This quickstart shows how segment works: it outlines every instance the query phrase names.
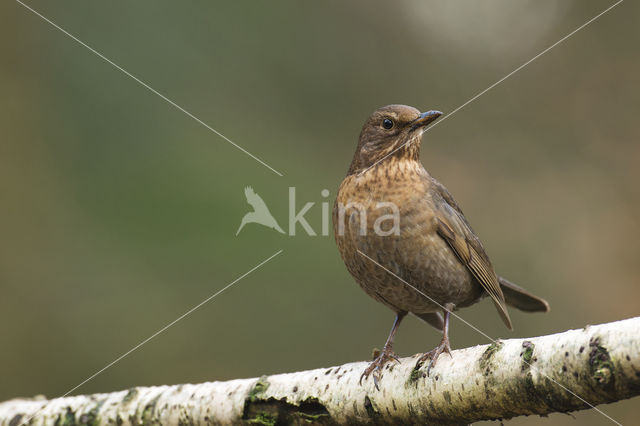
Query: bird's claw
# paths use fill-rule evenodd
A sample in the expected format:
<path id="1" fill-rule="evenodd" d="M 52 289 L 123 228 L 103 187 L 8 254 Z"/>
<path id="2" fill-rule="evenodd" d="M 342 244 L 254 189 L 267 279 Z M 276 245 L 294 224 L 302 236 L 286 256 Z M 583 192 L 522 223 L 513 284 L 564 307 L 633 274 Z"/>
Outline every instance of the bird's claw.
<path id="1" fill-rule="evenodd" d="M 415 367 L 416 369 L 421 367 L 428 358 L 430 360 L 429 365 L 427 369 L 427 374 L 428 376 L 432 368 L 435 364 L 440 355 L 444 352 L 448 354 L 452 357 L 450 344 L 448 339 L 443 338 L 441 342 L 437 347 L 430 351 L 423 354 L 418 360 Z"/>
<path id="2" fill-rule="evenodd" d="M 400 363 L 399 357 L 390 349 L 385 348 L 369 365 L 364 371 L 360 378 L 359 383 L 361 386 L 363 378 L 367 378 L 373 373 L 374 384 L 377 390 L 379 390 L 379 382 L 382 377 L 382 371 L 387 362 L 393 360 Z"/>

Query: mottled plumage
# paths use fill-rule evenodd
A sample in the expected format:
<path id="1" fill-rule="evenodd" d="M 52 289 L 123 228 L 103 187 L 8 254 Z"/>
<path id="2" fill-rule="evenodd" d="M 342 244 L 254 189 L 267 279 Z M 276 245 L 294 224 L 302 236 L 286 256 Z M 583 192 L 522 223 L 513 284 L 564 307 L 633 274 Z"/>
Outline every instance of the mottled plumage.
<path id="1" fill-rule="evenodd" d="M 422 114 L 414 108 L 401 105 L 390 105 L 375 111 L 363 126 L 357 149 L 347 175 L 340 186 L 333 214 L 335 235 L 338 248 L 347 268 L 358 284 L 372 297 L 396 312 L 396 320 L 383 351 L 365 372 L 364 378 L 375 370 L 377 379 L 385 362 L 395 357 L 392 350 L 393 335 L 402 319 L 409 311 L 444 332 L 441 345 L 420 359 L 431 358 L 431 366 L 443 350 L 449 352 L 448 332 L 449 311 L 472 305 L 489 294 L 507 328 L 512 328 L 506 304 L 528 311 L 548 311 L 546 302 L 496 275 L 486 252 L 456 202 L 446 188 L 430 175 L 419 162 L 419 151 L 422 134 L 427 125 L 441 115 L 437 110 Z M 393 229 L 392 208 L 383 202 L 397 206 L 398 227 Z"/>

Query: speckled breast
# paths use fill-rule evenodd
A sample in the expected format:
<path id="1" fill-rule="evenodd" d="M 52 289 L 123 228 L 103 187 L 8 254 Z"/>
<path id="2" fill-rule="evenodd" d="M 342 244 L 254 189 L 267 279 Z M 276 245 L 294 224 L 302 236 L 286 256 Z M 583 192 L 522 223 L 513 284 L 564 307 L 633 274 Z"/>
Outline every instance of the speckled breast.
<path id="1" fill-rule="evenodd" d="M 420 313 L 439 311 L 444 304 L 452 303 L 459 307 L 471 305 L 483 296 L 483 290 L 470 273 L 436 231 L 429 193 L 428 181 L 418 174 L 411 173 L 401 179 L 391 181 L 386 177 L 372 173 L 367 177 L 348 176 L 343 182 L 339 190 L 333 214 L 335 236 L 338 248 L 347 268 L 358 284 L 372 297 L 396 311 L 405 311 Z M 393 209 L 388 203 L 397 206 L 398 222 L 394 222 Z"/>

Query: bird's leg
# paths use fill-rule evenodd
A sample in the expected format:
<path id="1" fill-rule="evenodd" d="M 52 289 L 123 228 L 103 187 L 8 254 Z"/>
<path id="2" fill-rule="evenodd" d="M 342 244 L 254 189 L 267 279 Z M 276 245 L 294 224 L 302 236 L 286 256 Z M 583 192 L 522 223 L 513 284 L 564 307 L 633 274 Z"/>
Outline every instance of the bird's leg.
<path id="1" fill-rule="evenodd" d="M 451 349 L 448 335 L 450 316 L 451 311 L 456 307 L 452 304 L 445 304 L 443 311 L 444 317 L 443 336 L 439 345 L 432 350 L 423 354 L 417 361 L 416 366 L 418 368 L 422 365 L 425 360 L 429 359 L 430 361 L 427 371 L 427 376 L 431 369 L 435 364 L 439 356 L 444 352 L 448 353 L 451 357 Z"/>
<path id="2" fill-rule="evenodd" d="M 382 376 L 382 370 L 384 366 L 388 361 L 393 360 L 400 362 L 397 356 L 393 351 L 392 347 L 395 334 L 400 323 L 407 313 L 408 312 L 398 312 L 396 316 L 391 330 L 383 349 L 379 354 L 364 371 L 360 378 L 360 385 L 363 378 L 367 378 L 372 373 L 374 373 L 374 384 L 379 391 L 378 383 Z"/>

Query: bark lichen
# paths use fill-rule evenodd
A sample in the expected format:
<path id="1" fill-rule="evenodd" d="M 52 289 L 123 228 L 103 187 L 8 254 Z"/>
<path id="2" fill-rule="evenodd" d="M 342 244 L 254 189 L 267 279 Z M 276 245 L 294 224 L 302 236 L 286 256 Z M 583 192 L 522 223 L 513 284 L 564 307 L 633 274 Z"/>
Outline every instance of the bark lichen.
<path id="1" fill-rule="evenodd" d="M 258 400 L 259 396 L 267 390 L 269 386 L 269 382 L 267 380 L 266 376 L 261 376 L 258 380 L 254 386 L 249 392 L 247 399 L 251 402 L 254 402 Z"/>
<path id="2" fill-rule="evenodd" d="M 278 399 L 267 395 L 267 391 L 270 385 L 265 376 L 262 376 L 255 384 L 249 392 L 245 400 L 242 419 L 248 423 L 265 425 L 269 426 L 279 424 L 292 424 L 305 423 L 322 424 L 329 419 L 329 413 L 323 404 L 322 405 L 316 397 L 310 397 L 298 402 L 289 402 L 286 397 Z"/>
<path id="3" fill-rule="evenodd" d="M 523 341 L 522 346 L 523 350 L 520 354 L 522 360 L 521 371 L 526 371 L 531 368 L 531 363 L 535 361 L 535 359 L 533 356 L 535 348 L 535 344 L 530 341 Z"/>
<path id="4" fill-rule="evenodd" d="M 130 388 L 126 395 L 124 397 L 122 401 L 126 404 L 127 403 L 134 399 L 138 392 L 136 388 Z"/>
<path id="5" fill-rule="evenodd" d="M 605 388 L 613 387 L 614 383 L 614 365 L 607 350 L 600 342 L 600 337 L 595 337 L 590 340 L 589 364 L 592 377 L 602 386 Z"/>
<path id="6" fill-rule="evenodd" d="M 74 426 L 76 423 L 75 413 L 72 411 L 71 407 L 67 407 L 66 412 L 62 415 L 58 415 L 55 422 L 55 426 Z"/>
<path id="7" fill-rule="evenodd" d="M 480 358 L 479 363 L 480 370 L 482 371 L 485 376 L 489 375 L 491 372 L 491 361 L 494 355 L 500 350 L 502 346 L 502 342 L 498 340 L 489 345 Z"/>

